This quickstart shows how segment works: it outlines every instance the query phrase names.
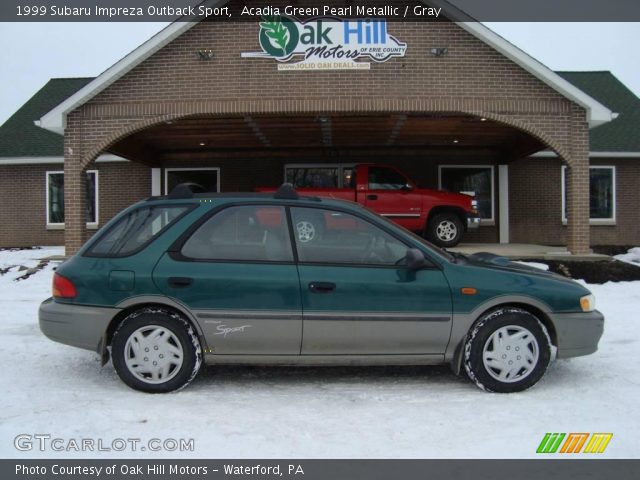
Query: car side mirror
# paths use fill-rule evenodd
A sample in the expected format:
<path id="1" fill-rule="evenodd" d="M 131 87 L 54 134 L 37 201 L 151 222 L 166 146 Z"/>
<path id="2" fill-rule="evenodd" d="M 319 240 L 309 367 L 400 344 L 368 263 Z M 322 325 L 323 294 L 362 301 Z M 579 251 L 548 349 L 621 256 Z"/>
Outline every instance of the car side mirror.
<path id="1" fill-rule="evenodd" d="M 408 248 L 406 255 L 406 265 L 409 270 L 416 271 L 429 266 L 429 263 L 423 253 L 423 252 L 418 249 L 414 248 Z"/>
<path id="2" fill-rule="evenodd" d="M 408 183 L 404 185 L 401 188 L 402 191 L 408 192 L 413 190 L 413 187 L 409 184 Z"/>

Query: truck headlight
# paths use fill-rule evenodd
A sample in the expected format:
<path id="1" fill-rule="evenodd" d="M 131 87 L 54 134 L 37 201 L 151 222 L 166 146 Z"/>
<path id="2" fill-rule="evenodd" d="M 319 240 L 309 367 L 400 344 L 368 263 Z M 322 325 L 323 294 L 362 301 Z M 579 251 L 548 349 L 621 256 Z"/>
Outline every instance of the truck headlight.
<path id="1" fill-rule="evenodd" d="M 589 294 L 580 298 L 580 304 L 583 311 L 584 312 L 591 312 L 595 310 L 595 297 L 593 294 Z"/>

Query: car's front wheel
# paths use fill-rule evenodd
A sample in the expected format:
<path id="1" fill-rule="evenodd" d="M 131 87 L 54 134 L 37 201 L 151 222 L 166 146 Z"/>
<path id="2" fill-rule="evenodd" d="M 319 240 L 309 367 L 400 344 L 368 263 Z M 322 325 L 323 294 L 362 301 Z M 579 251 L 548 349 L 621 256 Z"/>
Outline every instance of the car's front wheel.
<path id="1" fill-rule="evenodd" d="M 531 387 L 541 379 L 547 369 L 551 356 L 551 340 L 545 327 L 535 315 L 521 308 L 506 307 L 494 310 L 480 318 L 473 327 L 467 337 L 464 348 L 464 367 L 470 379 L 481 389 L 492 392 L 505 393 L 519 392 Z"/>
<path id="2" fill-rule="evenodd" d="M 187 386 L 196 376 L 202 363 L 202 351 L 198 337 L 192 326 L 180 315 L 168 309 L 148 307 L 131 313 L 121 323 L 114 334 L 112 344 L 112 356 L 115 369 L 122 381 L 132 388 L 149 393 L 161 393 L 173 391 Z"/>

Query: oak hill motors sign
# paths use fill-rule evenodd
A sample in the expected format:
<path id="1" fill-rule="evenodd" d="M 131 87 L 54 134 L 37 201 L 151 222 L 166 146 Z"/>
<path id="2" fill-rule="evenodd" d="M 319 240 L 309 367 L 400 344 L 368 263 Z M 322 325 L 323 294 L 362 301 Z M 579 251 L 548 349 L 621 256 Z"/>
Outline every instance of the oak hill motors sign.
<path id="1" fill-rule="evenodd" d="M 366 59 L 381 63 L 395 57 L 404 57 L 407 45 L 388 33 L 386 19 L 342 19 L 334 17 L 324 17 L 301 21 L 294 17 L 274 15 L 261 17 L 259 35 L 259 42 L 262 52 L 242 52 L 241 58 L 264 58 L 273 59 L 278 62 L 278 70 L 305 70 L 309 71 L 320 70 L 369 70 L 371 65 Z"/>

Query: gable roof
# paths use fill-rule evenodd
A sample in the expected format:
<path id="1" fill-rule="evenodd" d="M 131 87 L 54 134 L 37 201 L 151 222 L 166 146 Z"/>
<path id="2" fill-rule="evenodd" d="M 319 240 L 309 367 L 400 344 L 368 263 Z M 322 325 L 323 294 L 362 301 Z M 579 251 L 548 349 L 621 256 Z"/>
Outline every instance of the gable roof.
<path id="1" fill-rule="evenodd" d="M 590 152 L 640 152 L 640 99 L 609 71 L 573 72 L 563 72 L 557 73 L 619 115 L 609 123 L 596 127 L 590 131 Z"/>
<path id="2" fill-rule="evenodd" d="M 63 136 L 37 127 L 34 121 L 71 96 L 90 82 L 94 78 L 56 78 L 50 80 L 3 124 L 0 128 L 0 157 L 36 157 L 61 156 L 63 152 Z"/>
<path id="3" fill-rule="evenodd" d="M 538 61 L 479 22 L 473 20 L 464 12 L 445 0 L 422 0 L 427 4 L 441 7 L 446 17 L 517 64 L 565 97 L 585 108 L 590 127 L 601 125 L 612 120 L 612 112 L 607 108 Z M 66 123 L 66 115 L 88 101 L 173 40 L 200 22 L 175 21 L 135 49 L 78 91 L 41 117 L 38 125 L 50 131 L 62 134 Z M 223 4 L 218 0 L 204 0 L 201 4 Z"/>

